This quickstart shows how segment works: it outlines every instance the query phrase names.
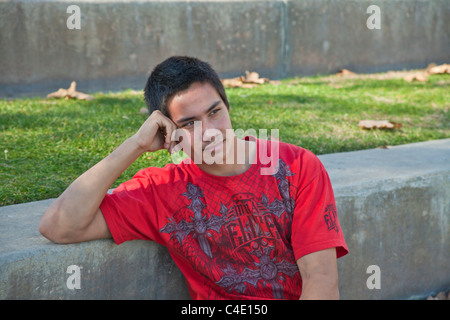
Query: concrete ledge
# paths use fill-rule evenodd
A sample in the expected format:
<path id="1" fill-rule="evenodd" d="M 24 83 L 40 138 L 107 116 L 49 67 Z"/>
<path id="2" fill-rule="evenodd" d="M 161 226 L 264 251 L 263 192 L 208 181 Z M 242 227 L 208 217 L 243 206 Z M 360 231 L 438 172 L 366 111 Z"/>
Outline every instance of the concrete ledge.
<path id="1" fill-rule="evenodd" d="M 404 299 L 413 297 L 422 298 L 438 290 L 448 291 L 450 287 L 450 139 L 391 147 L 390 149 L 378 149 L 326 155 L 320 157 L 328 171 L 334 188 L 340 220 L 351 253 L 339 261 L 341 299 Z M 378 265 L 381 271 L 381 289 L 368 290 L 366 283 L 368 277 L 367 268 L 371 265 Z"/>
<path id="2" fill-rule="evenodd" d="M 77 81 L 79 90 L 85 92 L 129 88 L 142 89 L 149 72 L 159 62 L 171 55 L 193 55 L 210 62 L 221 76 L 239 76 L 246 70 L 258 71 L 263 77 L 278 78 L 290 76 L 334 73 L 343 67 L 358 72 L 375 72 L 426 67 L 430 62 L 448 63 L 450 59 L 448 17 L 450 13 L 449 0 L 353 0 L 301 0 L 297 1 L 281 0 L 194 0 L 188 1 L 128 0 L 16 0 L 10 1 L 0 0 L 0 96 L 45 95 L 62 87 L 68 87 L 72 80 Z M 81 29 L 67 29 L 66 22 L 70 15 L 66 11 L 69 5 L 74 4 L 80 7 Z M 369 16 L 367 9 L 372 4 L 380 7 L 381 29 L 368 29 L 366 23 Z"/>
<path id="3" fill-rule="evenodd" d="M 341 299 L 406 299 L 412 296 L 423 297 L 428 294 L 450 288 L 450 275 L 448 271 L 450 263 L 450 139 L 392 147 L 388 149 L 377 149 L 319 156 L 328 171 L 334 187 L 341 224 L 351 253 L 339 261 Z M 165 248 L 151 242 L 135 241 L 116 246 L 111 240 L 93 241 L 79 244 L 63 245 L 52 244 L 38 233 L 39 219 L 53 199 L 0 208 L 0 299 L 185 299 L 189 297 L 183 277 L 172 261 Z M 381 289 L 368 289 L 366 283 L 369 276 L 366 269 L 371 265 L 377 265 L 380 269 Z M 68 289 L 66 283 L 71 274 L 66 271 L 70 265 L 79 265 L 81 289 Z"/>
<path id="4" fill-rule="evenodd" d="M 0 207 L 0 299 L 178 299 L 189 298 L 189 294 L 183 277 L 165 248 L 153 242 L 143 241 L 128 242 L 118 246 L 111 240 L 101 240 L 69 245 L 56 245 L 41 236 L 37 229 L 41 216 L 53 200 L 52 199 L 24 204 Z M 73 272 L 67 273 L 67 268 L 72 265 L 80 266 L 80 289 L 68 289 L 66 282 Z"/>

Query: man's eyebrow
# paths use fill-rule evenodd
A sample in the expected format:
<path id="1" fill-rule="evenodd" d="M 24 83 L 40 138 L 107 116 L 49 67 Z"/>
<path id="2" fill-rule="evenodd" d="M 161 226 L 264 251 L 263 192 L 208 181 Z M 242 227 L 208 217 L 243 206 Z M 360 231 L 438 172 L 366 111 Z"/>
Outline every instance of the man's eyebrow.
<path id="1" fill-rule="evenodd" d="M 186 117 L 181 119 L 177 121 L 179 125 L 183 123 L 197 118 L 194 116 L 192 117 Z M 208 113 L 214 108 L 222 102 L 219 100 L 215 102 L 208 108 L 208 110 L 204 113 Z"/>

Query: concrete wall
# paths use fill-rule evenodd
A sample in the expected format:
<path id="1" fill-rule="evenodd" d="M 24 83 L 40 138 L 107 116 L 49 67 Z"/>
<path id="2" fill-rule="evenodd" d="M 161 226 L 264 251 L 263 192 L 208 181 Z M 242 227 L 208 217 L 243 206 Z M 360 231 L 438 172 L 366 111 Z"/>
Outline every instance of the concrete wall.
<path id="1" fill-rule="evenodd" d="M 388 299 L 425 298 L 427 294 L 450 290 L 450 220 L 450 139 L 399 146 L 388 149 L 377 149 L 319 156 L 328 171 L 334 188 L 340 220 L 350 252 L 338 261 L 341 299 Z M 33 203 L 0 207 L 0 299 L 184 299 L 189 298 L 184 279 L 164 248 L 152 242 L 134 241 L 117 246 L 110 240 L 93 241 L 79 244 L 61 245 L 52 244 L 38 233 L 38 221 L 53 199 Z M 381 288 L 369 290 L 366 284 L 368 277 L 367 268 L 373 264 L 380 268 Z M 68 289 L 66 282 L 72 274 L 67 272 L 67 268 L 72 265 L 80 266 L 80 289 Z"/>
<path id="2" fill-rule="evenodd" d="M 333 73 L 344 67 L 359 72 L 378 72 L 390 69 L 421 68 L 432 62 L 439 63 L 450 62 L 449 30 L 447 19 L 450 13 L 449 0 L 331 0 L 169 1 L 141 0 L 132 1 L 58 0 L 0 0 L 0 96 L 44 95 L 61 87 L 68 87 L 72 80 L 78 81 L 78 89 L 89 92 L 129 88 L 142 89 L 148 74 L 155 65 L 171 55 L 193 55 L 210 62 L 222 77 L 243 74 L 245 70 L 257 71 L 263 76 L 271 78 L 322 73 Z M 381 29 L 368 30 L 366 23 L 369 16 L 366 9 L 371 5 L 378 5 L 381 11 Z M 65 24 L 71 13 L 66 12 L 68 5 L 79 5 L 81 16 L 81 29 L 69 30 Z"/>

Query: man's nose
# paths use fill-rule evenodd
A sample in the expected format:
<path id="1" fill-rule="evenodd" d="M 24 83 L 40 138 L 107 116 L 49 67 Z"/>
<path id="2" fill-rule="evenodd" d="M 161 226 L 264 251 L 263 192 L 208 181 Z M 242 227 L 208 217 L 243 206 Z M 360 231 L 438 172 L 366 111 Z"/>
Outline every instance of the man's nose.
<path id="1" fill-rule="evenodd" d="M 202 121 L 202 141 L 204 142 L 204 146 L 205 146 L 212 142 L 216 142 L 222 138 L 222 133 L 217 128 L 216 129 L 212 123 L 206 120 L 207 121 Z"/>
<path id="2" fill-rule="evenodd" d="M 202 135 L 206 134 L 205 133 L 208 129 L 212 129 L 214 128 L 211 123 L 211 122 L 207 120 L 209 119 L 204 119 L 200 120 L 202 121 Z"/>
<path id="3" fill-rule="evenodd" d="M 202 123 L 202 136 L 204 141 L 209 141 L 209 138 L 213 136 L 214 136 L 213 132 L 215 128 L 213 126 L 207 119 L 206 120 L 202 120 L 201 125 Z"/>

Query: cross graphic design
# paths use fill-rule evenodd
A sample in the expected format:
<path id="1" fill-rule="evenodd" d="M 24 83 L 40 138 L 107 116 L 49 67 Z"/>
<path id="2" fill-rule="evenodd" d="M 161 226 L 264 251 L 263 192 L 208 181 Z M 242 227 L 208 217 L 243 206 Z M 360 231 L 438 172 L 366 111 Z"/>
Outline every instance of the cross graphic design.
<path id="1" fill-rule="evenodd" d="M 220 212 L 222 216 L 211 215 L 208 219 L 206 215 L 202 216 L 202 212 L 206 205 L 201 200 L 203 197 L 203 192 L 200 187 L 188 182 L 186 190 L 182 195 L 188 198 L 191 202 L 186 208 L 194 212 L 194 216 L 191 222 L 187 222 L 186 220 L 181 220 L 178 224 L 174 218 L 168 218 L 169 221 L 159 232 L 172 234 L 170 240 L 175 236 L 179 243 L 182 245 L 184 240 L 189 234 L 194 233 L 194 236 L 198 241 L 203 252 L 211 258 L 212 258 L 211 248 L 207 238 L 213 236 L 208 230 L 213 230 L 219 232 L 221 228 L 226 222 L 228 211 L 225 205 L 221 204 Z"/>
<path id="2" fill-rule="evenodd" d="M 282 201 L 281 201 L 278 199 L 273 199 L 275 200 L 271 203 L 269 203 L 268 196 L 267 198 L 266 194 L 263 194 L 261 201 L 262 205 L 268 209 L 268 210 L 279 218 L 280 218 L 283 212 L 285 212 L 285 206 Z"/>
<path id="3" fill-rule="evenodd" d="M 278 210 L 275 212 L 280 212 L 280 205 L 284 205 L 285 211 L 292 217 L 295 205 L 295 200 L 290 197 L 289 189 L 290 185 L 287 179 L 288 176 L 293 176 L 295 175 L 290 169 L 288 165 L 281 159 L 279 159 L 278 168 L 277 172 L 273 175 L 278 182 L 278 188 L 283 200 L 282 204 L 276 204 Z M 282 211 L 280 214 L 281 215 Z"/>
<path id="4" fill-rule="evenodd" d="M 284 299 L 283 287 L 279 281 L 285 281 L 283 274 L 293 277 L 299 271 L 298 266 L 294 263 L 290 263 L 283 259 L 281 262 L 276 262 L 276 257 L 272 259 L 270 257 L 270 253 L 275 248 L 272 246 L 264 247 L 264 255 L 260 250 L 249 252 L 259 258 L 259 263 L 254 261 L 254 265 L 259 269 L 254 269 L 244 268 L 240 274 L 228 264 L 226 268 L 222 270 L 226 275 L 216 282 L 220 286 L 224 287 L 229 291 L 234 290 L 242 294 L 246 289 L 246 282 L 252 285 L 256 288 L 258 281 L 262 280 L 264 285 L 270 284 L 272 288 L 273 296 L 276 299 Z"/>

